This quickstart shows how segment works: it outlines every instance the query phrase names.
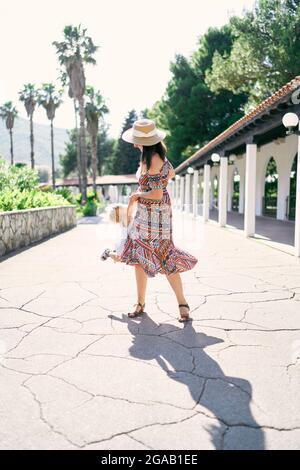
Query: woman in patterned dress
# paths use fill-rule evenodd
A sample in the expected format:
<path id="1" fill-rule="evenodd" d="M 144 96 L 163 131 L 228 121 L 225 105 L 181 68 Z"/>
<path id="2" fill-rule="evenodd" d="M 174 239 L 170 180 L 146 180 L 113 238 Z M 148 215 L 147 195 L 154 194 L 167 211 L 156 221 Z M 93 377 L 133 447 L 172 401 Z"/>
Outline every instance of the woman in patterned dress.
<path id="1" fill-rule="evenodd" d="M 141 119 L 135 122 L 132 128 L 124 132 L 122 139 L 135 145 L 141 152 L 140 166 L 137 172 L 139 187 L 129 198 L 128 210 L 130 211 L 133 204 L 137 203 L 136 212 L 128 227 L 128 232 L 124 247 L 119 257 L 119 261 L 135 266 L 138 301 L 133 312 L 128 313 L 128 317 L 135 317 L 144 313 L 146 288 L 148 277 L 153 277 L 158 273 L 165 274 L 176 296 L 179 305 L 180 315 L 179 321 L 184 322 L 190 320 L 189 313 L 190 309 L 184 294 L 180 273 L 192 269 L 198 261 L 196 257 L 174 245 L 172 229 L 172 210 L 170 198 L 167 188 L 168 180 L 175 176 L 174 170 L 166 155 L 166 148 L 162 141 L 165 136 L 164 132 L 157 129 L 153 120 Z"/>

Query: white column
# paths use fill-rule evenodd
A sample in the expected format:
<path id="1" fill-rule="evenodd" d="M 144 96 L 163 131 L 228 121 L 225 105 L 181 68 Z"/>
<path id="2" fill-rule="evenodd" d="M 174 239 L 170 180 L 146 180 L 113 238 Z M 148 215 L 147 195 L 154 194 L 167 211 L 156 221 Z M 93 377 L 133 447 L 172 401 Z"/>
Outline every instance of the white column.
<path id="1" fill-rule="evenodd" d="M 188 213 L 190 212 L 190 175 L 188 172 L 185 176 L 185 199 L 184 210 L 187 214 Z"/>
<path id="2" fill-rule="evenodd" d="M 193 215 L 195 218 L 198 214 L 198 190 L 199 178 L 199 174 L 198 170 L 195 170 L 193 176 Z"/>
<path id="3" fill-rule="evenodd" d="M 244 212 L 244 208 L 245 190 L 245 170 L 243 169 L 244 170 L 239 170 L 240 179 L 239 186 L 239 208 L 238 212 L 241 214 L 245 213 Z"/>
<path id="4" fill-rule="evenodd" d="M 257 149 L 257 145 L 252 143 L 251 144 L 247 144 L 246 155 L 245 187 L 245 205 L 244 226 L 244 230 L 245 236 L 254 236 L 255 232 L 255 215 L 256 193 L 256 171 Z"/>
<path id="5" fill-rule="evenodd" d="M 220 159 L 220 170 L 219 183 L 218 202 L 218 206 L 219 210 L 218 213 L 219 225 L 222 227 L 226 226 L 227 218 L 227 191 L 228 169 L 228 161 L 227 157 L 222 156 Z"/>
<path id="6" fill-rule="evenodd" d="M 234 165 L 231 166 L 231 171 L 229 172 L 228 179 L 228 183 L 227 202 L 227 209 L 228 211 L 232 211 L 232 199 L 233 193 L 234 175 Z"/>
<path id="7" fill-rule="evenodd" d="M 211 175 L 215 170 L 215 167 L 212 167 L 214 168 L 210 170 L 210 178 L 209 195 L 209 209 L 213 209 L 214 207 L 214 184 L 215 174 Z"/>
<path id="8" fill-rule="evenodd" d="M 175 177 L 175 208 L 177 209 L 179 208 L 180 200 L 180 190 L 179 183 L 180 179 Z"/>
<path id="9" fill-rule="evenodd" d="M 209 218 L 209 212 L 210 192 L 210 165 L 205 163 L 204 168 L 204 182 L 203 203 L 203 219 L 205 223 Z"/>
<path id="10" fill-rule="evenodd" d="M 180 176 L 180 201 L 179 208 L 182 212 L 184 208 L 184 176 Z"/>
<path id="11" fill-rule="evenodd" d="M 199 209 L 198 211 L 199 215 L 203 216 L 203 173 L 204 171 L 202 167 L 202 173 L 201 175 L 199 171 L 199 188 L 198 193 L 199 205 Z"/>
<path id="12" fill-rule="evenodd" d="M 281 160 L 279 164 L 277 164 L 278 181 L 277 204 L 277 216 L 276 214 L 277 219 L 284 220 L 286 219 L 286 200 L 289 195 L 290 181 L 290 165 L 287 165 L 287 162 Z"/>
<path id="13" fill-rule="evenodd" d="M 295 224 L 295 255 L 300 258 L 300 136 L 298 136 L 298 146 L 297 167 L 297 172 L 296 193 L 296 203 Z M 300 122 L 299 124 L 299 132 L 300 130 Z"/>
<path id="14" fill-rule="evenodd" d="M 172 204 L 174 203 L 175 197 L 175 180 L 173 179 L 170 181 L 171 185 L 171 196 Z"/>
<path id="15" fill-rule="evenodd" d="M 171 180 L 169 180 L 167 186 L 167 188 L 169 195 L 172 206 L 173 204 L 173 181 Z"/>

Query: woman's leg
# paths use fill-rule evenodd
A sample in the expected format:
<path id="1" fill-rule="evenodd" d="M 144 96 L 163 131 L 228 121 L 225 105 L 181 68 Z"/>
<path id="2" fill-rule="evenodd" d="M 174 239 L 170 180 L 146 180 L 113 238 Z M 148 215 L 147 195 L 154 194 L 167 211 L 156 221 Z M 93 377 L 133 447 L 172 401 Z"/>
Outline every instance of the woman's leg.
<path id="1" fill-rule="evenodd" d="M 147 283 L 148 277 L 141 265 L 135 265 L 135 271 L 136 281 L 137 291 L 138 303 L 139 301 L 142 305 L 145 303 L 145 299 Z"/>
<path id="2" fill-rule="evenodd" d="M 184 295 L 182 282 L 181 278 L 180 273 L 172 273 L 174 274 L 166 275 L 167 279 L 171 286 L 175 294 L 177 299 L 178 305 L 187 304 L 187 303 L 186 299 Z M 187 321 L 189 318 L 189 308 L 185 306 L 180 306 L 182 307 L 179 307 L 181 317 L 180 321 Z"/>
<path id="3" fill-rule="evenodd" d="M 147 276 L 141 265 L 135 265 L 135 272 L 136 280 L 137 292 L 138 302 L 134 311 L 133 312 L 129 312 L 128 315 L 130 318 L 134 318 L 141 314 L 145 313 L 144 312 L 145 297 L 147 284 Z"/>
<path id="4" fill-rule="evenodd" d="M 176 296 L 179 305 L 180 304 L 186 304 L 187 302 L 184 296 L 183 287 L 181 278 L 180 273 L 172 273 L 174 274 L 166 275 L 166 276 Z"/>

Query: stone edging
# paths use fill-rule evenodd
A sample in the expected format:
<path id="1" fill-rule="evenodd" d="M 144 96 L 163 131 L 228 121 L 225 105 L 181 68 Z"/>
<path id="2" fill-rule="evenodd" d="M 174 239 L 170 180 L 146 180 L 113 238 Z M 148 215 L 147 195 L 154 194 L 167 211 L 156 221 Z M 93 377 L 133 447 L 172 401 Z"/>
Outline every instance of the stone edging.
<path id="1" fill-rule="evenodd" d="M 66 206 L 52 206 L 29 209 L 0 212 L 0 256 L 4 255 L 22 247 L 27 246 L 33 243 L 41 240 L 51 235 L 59 233 L 73 227 L 77 224 L 75 205 L 68 205 Z"/>

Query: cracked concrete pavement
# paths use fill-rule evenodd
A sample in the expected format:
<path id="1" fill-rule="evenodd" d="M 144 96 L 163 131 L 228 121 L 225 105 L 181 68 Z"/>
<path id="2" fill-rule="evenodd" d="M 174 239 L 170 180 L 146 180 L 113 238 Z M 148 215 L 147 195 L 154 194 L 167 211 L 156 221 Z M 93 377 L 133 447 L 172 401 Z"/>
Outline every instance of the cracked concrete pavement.
<path id="1" fill-rule="evenodd" d="M 164 275 L 149 279 L 145 316 L 139 319 L 129 319 L 126 314 L 136 302 L 134 268 L 123 264 L 99 260 L 99 253 L 117 240 L 118 228 L 103 217 L 83 220 L 76 228 L 4 259 L 0 266 L 0 412 L 1 418 L 0 449 L 300 449 L 300 259 L 212 224 L 206 224 L 174 211 L 174 244 L 195 254 L 199 261 L 193 270 L 182 274 L 186 295 L 192 310 L 193 322 L 183 325 L 177 322 L 177 302 Z"/>

